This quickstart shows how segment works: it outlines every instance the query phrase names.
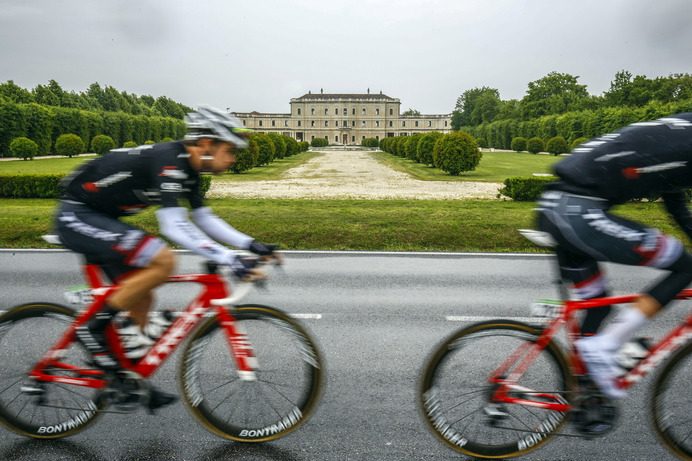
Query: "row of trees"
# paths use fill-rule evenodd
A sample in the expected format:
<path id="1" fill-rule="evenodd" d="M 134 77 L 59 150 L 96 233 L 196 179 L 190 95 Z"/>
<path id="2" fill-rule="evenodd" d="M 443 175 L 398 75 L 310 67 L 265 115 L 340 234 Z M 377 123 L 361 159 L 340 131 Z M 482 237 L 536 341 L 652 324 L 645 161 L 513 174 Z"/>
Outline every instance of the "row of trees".
<path id="1" fill-rule="evenodd" d="M 4 83 L 0 84 L 0 101 L 19 103 L 34 103 L 45 106 L 79 109 L 94 112 L 123 112 L 134 115 L 169 117 L 180 119 L 187 113 L 193 110 L 189 107 L 163 96 L 157 98 L 147 95 L 139 96 L 118 91 L 110 86 L 101 87 L 97 82 L 91 84 L 87 90 L 78 93 L 65 91 L 55 80 L 50 80 L 47 85 L 38 85 L 30 91 L 16 85 L 11 79 Z"/>
<path id="2" fill-rule="evenodd" d="M 414 134 L 410 136 L 387 137 L 382 139 L 379 144 L 380 149 L 393 155 L 412 160 L 428 166 L 433 166 L 453 175 L 458 175 L 463 172 L 474 170 L 480 162 L 482 154 L 474 138 L 467 133 L 456 131 L 448 134 L 433 132 L 425 134 Z"/>
<path id="3" fill-rule="evenodd" d="M 308 142 L 304 141 L 300 142 L 291 137 L 274 133 L 251 133 L 248 147 L 236 152 L 237 163 L 231 168 L 232 172 L 237 174 L 251 169 L 257 166 L 267 165 L 277 159 L 283 159 L 308 150 L 310 146 Z"/>
<path id="4" fill-rule="evenodd" d="M 633 77 L 627 70 L 617 73 L 609 89 L 601 96 L 589 95 L 585 85 L 578 84 L 578 77 L 554 72 L 536 81 L 530 83 L 525 97 L 520 100 L 501 101 L 498 90 L 486 87 L 467 90 L 458 99 L 452 118 L 452 129 L 470 132 L 474 137 L 486 140 L 489 147 L 508 148 L 515 137 L 531 138 L 538 137 L 545 141 L 557 136 L 565 138 L 570 144 L 580 137 L 590 138 L 610 132 L 634 122 L 654 119 L 672 114 L 692 110 L 692 75 L 679 74 L 651 79 L 641 76 Z"/>
<path id="5" fill-rule="evenodd" d="M 165 138 L 182 139 L 185 133 L 185 126 L 183 120 L 169 117 L 134 115 L 123 112 L 94 112 L 80 109 L 48 106 L 43 106 L 36 103 L 18 103 L 0 100 L 0 155 L 5 156 L 9 151 L 10 142 L 17 137 L 25 137 L 35 142 L 38 147 L 37 155 L 55 154 L 55 143 L 62 134 L 77 134 L 87 146 L 96 135 L 106 135 L 113 139 L 117 147 L 129 141 L 139 145 L 149 140 L 158 142 Z"/>

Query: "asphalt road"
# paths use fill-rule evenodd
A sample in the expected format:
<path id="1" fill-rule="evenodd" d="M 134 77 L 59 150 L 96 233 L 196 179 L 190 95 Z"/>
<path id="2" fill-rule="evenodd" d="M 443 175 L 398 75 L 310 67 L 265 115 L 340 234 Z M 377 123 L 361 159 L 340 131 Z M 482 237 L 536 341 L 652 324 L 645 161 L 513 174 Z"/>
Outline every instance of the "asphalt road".
<path id="1" fill-rule="evenodd" d="M 545 256 L 511 255 L 315 253 L 289 253 L 285 272 L 276 272 L 267 292 L 252 293 L 246 301 L 267 304 L 304 317 L 303 321 L 318 340 L 327 362 L 327 384 L 320 406 L 308 422 L 287 437 L 265 444 L 242 444 L 224 440 L 201 428 L 180 403 L 162 410 L 154 417 L 142 411 L 127 416 L 106 414 L 90 428 L 70 438 L 51 441 L 29 440 L 0 427 L 0 460 L 317 460 L 428 460 L 467 459 L 443 446 L 429 433 L 420 416 L 415 397 L 419 374 L 428 353 L 442 338 L 470 322 L 485 318 L 528 316 L 530 303 L 541 297 L 554 297 L 551 261 Z M 546 446 L 522 458 L 529 460 L 661 460 L 674 459 L 657 441 L 649 427 L 645 405 L 650 377 L 632 391 L 622 410 L 620 426 L 608 436 L 590 441 L 577 438 L 556 438 Z M 0 250 L 1 309 L 32 301 L 64 302 L 61 293 L 65 288 L 82 283 L 76 257 L 66 252 L 20 251 Z M 647 268 L 609 268 L 616 293 L 641 290 L 656 274 Z M 160 387 L 176 393 L 175 374 L 178 358 L 174 355 L 153 378 Z M 177 290 L 160 292 L 158 305 L 183 310 L 186 298 L 194 293 Z M 684 314 L 684 306 L 677 306 L 646 331 L 654 337 Z M 197 272 L 200 260 L 194 256 L 180 255 L 180 272 Z"/>

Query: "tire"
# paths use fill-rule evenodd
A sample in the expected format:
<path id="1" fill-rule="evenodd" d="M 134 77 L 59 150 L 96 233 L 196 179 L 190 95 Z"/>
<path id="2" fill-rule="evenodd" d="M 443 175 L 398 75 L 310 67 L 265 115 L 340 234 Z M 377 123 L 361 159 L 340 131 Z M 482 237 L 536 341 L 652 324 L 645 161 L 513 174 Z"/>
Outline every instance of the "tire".
<path id="1" fill-rule="evenodd" d="M 84 429 L 96 420 L 105 405 L 99 402 L 97 389 L 61 383 L 49 382 L 38 383 L 28 380 L 28 373 L 44 355 L 73 321 L 76 315 L 72 309 L 61 305 L 46 303 L 31 303 L 15 307 L 0 317 L 0 422 L 10 429 L 24 436 L 49 439 L 70 436 Z M 76 341 L 65 350 L 61 362 L 81 368 L 88 368 L 88 354 Z M 39 396 L 22 392 L 21 386 L 43 387 L 43 394 Z M 74 378 L 75 374 L 55 368 L 46 368 L 55 375 Z"/>
<path id="2" fill-rule="evenodd" d="M 669 360 L 653 382 L 653 394 L 650 400 L 650 413 L 653 427 L 656 434 L 664 446 L 681 459 L 692 460 L 692 420 L 690 416 L 692 412 L 692 396 L 689 391 L 690 382 L 692 382 L 692 342 L 678 352 Z"/>
<path id="3" fill-rule="evenodd" d="M 499 404 L 499 409 L 506 416 L 493 419 L 485 412 L 498 406 L 490 407 L 488 399 L 493 387 L 486 381 L 490 374 L 501 364 L 522 344 L 535 342 L 541 331 L 525 324 L 508 321 L 493 321 L 473 325 L 457 332 L 441 343 L 428 360 L 423 371 L 423 377 L 419 391 L 419 402 L 425 420 L 430 430 L 447 446 L 461 453 L 482 458 L 499 458 L 523 455 L 547 442 L 563 426 L 567 419 L 566 413 L 515 404 Z M 517 383 L 528 388 L 559 395 L 567 402 L 568 390 L 572 388 L 573 377 L 567 358 L 562 350 L 554 341 L 550 341 L 532 363 Z"/>
<path id="4" fill-rule="evenodd" d="M 304 423 L 316 407 L 323 385 L 324 375 L 321 355 L 313 339 L 299 323 L 281 311 L 260 305 L 237 306 L 231 311 L 249 338 L 258 361 L 257 380 L 240 380 L 225 336 L 215 317 L 209 318 L 193 332 L 182 353 L 178 377 L 183 398 L 189 410 L 201 424 L 211 432 L 228 439 L 245 442 L 260 442 L 276 439 L 290 433 Z"/>

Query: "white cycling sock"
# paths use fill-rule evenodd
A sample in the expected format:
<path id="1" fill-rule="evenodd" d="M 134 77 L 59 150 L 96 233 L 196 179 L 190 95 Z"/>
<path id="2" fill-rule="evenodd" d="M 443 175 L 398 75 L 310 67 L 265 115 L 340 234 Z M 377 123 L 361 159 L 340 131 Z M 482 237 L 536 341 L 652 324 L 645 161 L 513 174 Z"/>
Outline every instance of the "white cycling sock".
<path id="1" fill-rule="evenodd" d="M 639 329 L 648 323 L 649 319 L 645 314 L 638 309 L 633 307 L 627 307 L 622 309 L 615 320 L 604 328 L 602 332 L 593 337 L 605 350 L 614 350 L 618 349 Z"/>

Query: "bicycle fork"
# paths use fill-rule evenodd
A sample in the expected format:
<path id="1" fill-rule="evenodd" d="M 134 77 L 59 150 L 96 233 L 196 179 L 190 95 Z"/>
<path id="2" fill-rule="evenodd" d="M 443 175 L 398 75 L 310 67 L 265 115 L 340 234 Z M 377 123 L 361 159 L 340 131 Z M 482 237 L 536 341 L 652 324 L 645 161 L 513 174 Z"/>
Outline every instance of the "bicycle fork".
<path id="1" fill-rule="evenodd" d="M 239 378 L 244 381 L 253 381 L 257 380 L 256 371 L 259 367 L 258 361 L 255 355 L 254 350 L 245 330 L 241 324 L 225 309 L 219 309 L 218 317 L 220 325 L 225 335 L 234 359 Z"/>

